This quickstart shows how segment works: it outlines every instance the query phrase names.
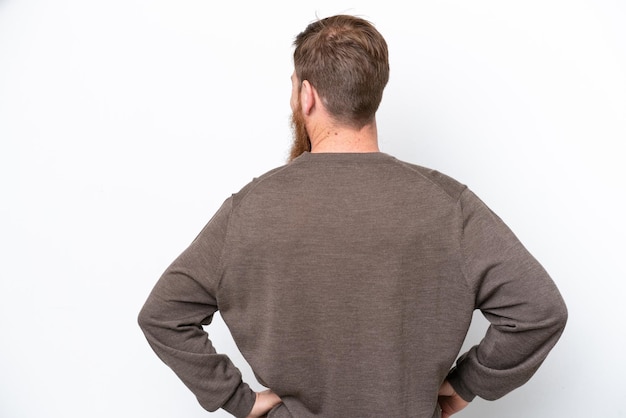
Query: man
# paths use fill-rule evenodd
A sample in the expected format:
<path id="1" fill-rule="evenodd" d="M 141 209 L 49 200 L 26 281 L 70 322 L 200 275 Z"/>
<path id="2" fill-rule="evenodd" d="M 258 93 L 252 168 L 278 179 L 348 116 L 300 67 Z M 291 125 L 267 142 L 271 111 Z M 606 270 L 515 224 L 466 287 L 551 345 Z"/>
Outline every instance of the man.
<path id="1" fill-rule="evenodd" d="M 295 40 L 292 106 L 295 138 L 289 163 L 257 178 L 227 200 L 191 244 L 163 274 L 142 309 L 138 320 L 152 348 L 178 375 L 208 411 L 223 408 L 237 417 L 448 417 L 464 408 L 476 396 L 494 400 L 525 383 L 541 364 L 562 333 L 567 317 L 566 307 L 553 281 L 501 220 L 465 186 L 441 173 L 398 160 L 378 150 L 375 114 L 389 76 L 387 43 L 370 22 L 341 14 L 311 23 Z M 261 383 L 271 389 L 254 394 L 227 356 L 216 353 L 203 329 L 219 309 L 238 346 Z M 480 309 L 491 324 L 482 342 L 457 358 L 475 309 Z"/>

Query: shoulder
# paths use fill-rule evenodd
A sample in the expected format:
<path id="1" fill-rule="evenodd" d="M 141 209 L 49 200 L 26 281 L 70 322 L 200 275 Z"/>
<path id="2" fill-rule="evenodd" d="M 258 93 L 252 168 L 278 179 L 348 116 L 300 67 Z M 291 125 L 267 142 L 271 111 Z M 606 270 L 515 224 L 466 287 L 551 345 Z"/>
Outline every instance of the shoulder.
<path id="1" fill-rule="evenodd" d="M 450 176 L 437 170 L 423 166 L 411 163 L 392 157 L 398 166 L 429 182 L 434 186 L 439 189 L 453 200 L 459 200 L 460 197 L 467 188 L 465 184 Z"/>
<path id="2" fill-rule="evenodd" d="M 257 188 L 257 187 L 281 172 L 287 168 L 290 164 L 286 164 L 275 168 L 268 171 L 254 178 L 237 192 L 231 196 L 232 206 L 235 207 L 239 205 L 243 199 Z"/>

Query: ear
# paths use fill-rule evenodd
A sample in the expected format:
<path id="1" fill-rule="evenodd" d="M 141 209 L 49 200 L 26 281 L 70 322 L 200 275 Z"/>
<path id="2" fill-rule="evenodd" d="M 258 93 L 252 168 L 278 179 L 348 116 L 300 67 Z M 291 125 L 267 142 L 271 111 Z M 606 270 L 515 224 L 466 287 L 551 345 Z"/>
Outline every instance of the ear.
<path id="1" fill-rule="evenodd" d="M 300 92 L 300 102 L 302 110 L 305 115 L 309 115 L 314 107 L 316 102 L 316 94 L 315 90 L 312 85 L 307 80 L 303 80 Z"/>

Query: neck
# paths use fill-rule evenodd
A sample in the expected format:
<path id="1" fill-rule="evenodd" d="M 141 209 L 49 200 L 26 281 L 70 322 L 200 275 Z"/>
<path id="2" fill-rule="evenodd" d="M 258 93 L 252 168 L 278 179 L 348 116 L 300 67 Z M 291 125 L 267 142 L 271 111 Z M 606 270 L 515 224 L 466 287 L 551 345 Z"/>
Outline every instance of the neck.
<path id="1" fill-rule="evenodd" d="M 318 129 L 317 132 L 311 132 L 311 153 L 358 153 L 379 152 L 376 123 L 375 121 L 359 129 L 342 126 L 328 126 Z"/>

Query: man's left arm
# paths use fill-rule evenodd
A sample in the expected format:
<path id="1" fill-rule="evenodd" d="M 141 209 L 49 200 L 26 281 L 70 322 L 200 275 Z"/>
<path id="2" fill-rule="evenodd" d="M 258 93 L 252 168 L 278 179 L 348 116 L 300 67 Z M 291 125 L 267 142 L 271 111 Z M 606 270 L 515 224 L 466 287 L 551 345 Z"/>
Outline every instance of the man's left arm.
<path id="1" fill-rule="evenodd" d="M 518 240 L 510 229 L 470 191 L 466 190 L 461 198 L 464 216 L 463 220 L 462 247 L 465 254 L 465 272 L 468 282 L 474 293 L 476 306 L 489 321 L 490 325 L 482 341 L 459 358 L 448 379 L 455 391 L 467 401 L 471 401 L 475 395 L 490 400 L 496 399 L 525 383 L 536 371 L 561 336 L 567 319 L 567 309 L 558 289 L 546 271 Z"/>

